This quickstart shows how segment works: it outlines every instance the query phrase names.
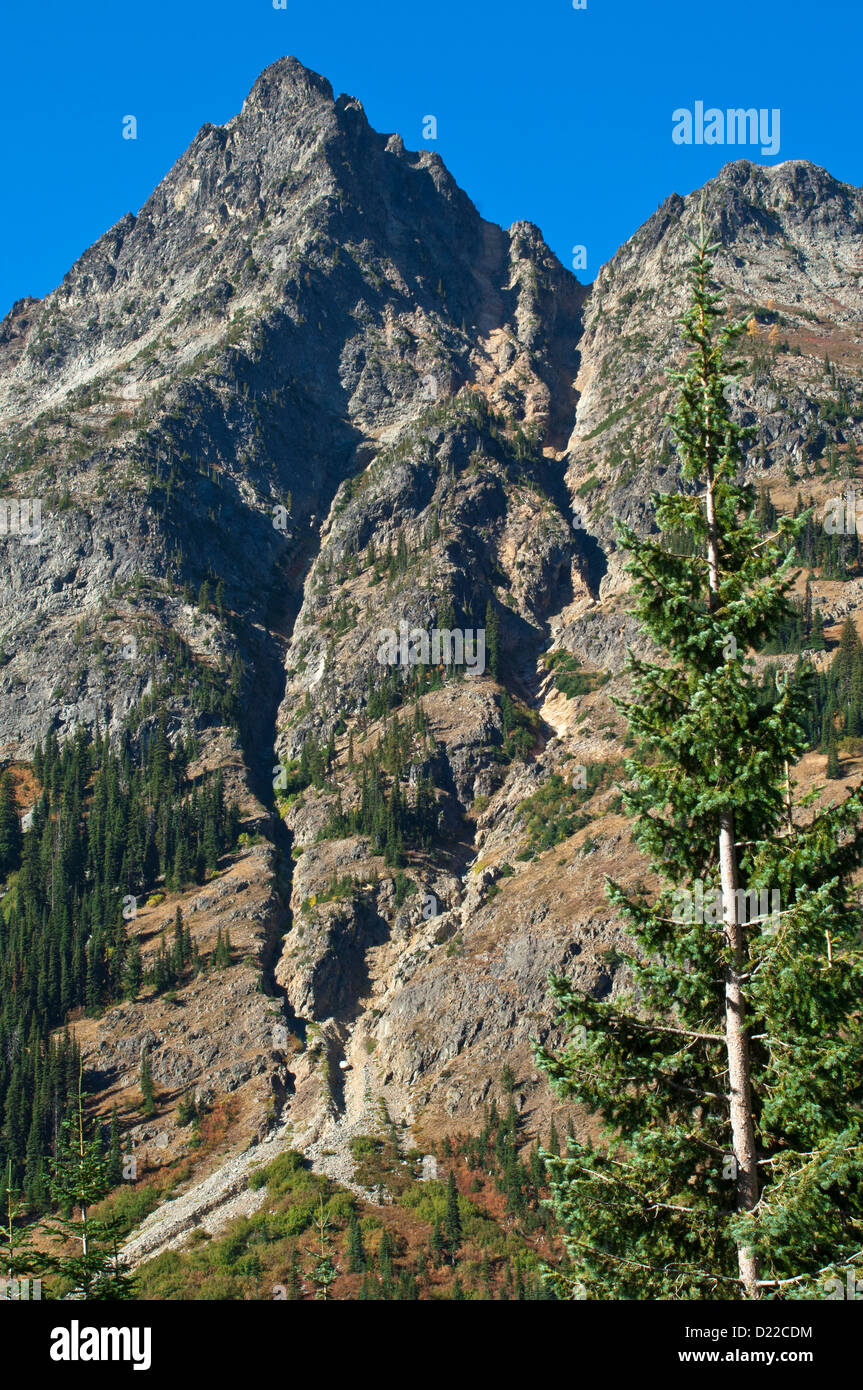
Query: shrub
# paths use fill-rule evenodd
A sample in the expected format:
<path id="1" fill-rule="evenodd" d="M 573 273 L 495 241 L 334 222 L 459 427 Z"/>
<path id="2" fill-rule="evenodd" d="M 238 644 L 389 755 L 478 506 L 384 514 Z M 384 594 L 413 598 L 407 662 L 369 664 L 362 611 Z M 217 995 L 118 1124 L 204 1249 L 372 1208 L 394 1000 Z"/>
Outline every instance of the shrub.
<path id="1" fill-rule="evenodd" d="M 553 671 L 555 687 L 569 698 L 572 698 L 595 691 L 607 682 L 610 677 L 604 672 L 585 672 L 580 669 L 580 661 L 571 653 L 562 649 L 548 655 L 545 660 L 546 667 Z"/>
<path id="2" fill-rule="evenodd" d="M 293 1150 L 288 1150 L 280 1155 L 263 1169 L 258 1171 L 263 1173 L 270 1195 L 275 1197 L 306 1190 L 316 1185 L 315 1177 L 302 1154 Z"/>

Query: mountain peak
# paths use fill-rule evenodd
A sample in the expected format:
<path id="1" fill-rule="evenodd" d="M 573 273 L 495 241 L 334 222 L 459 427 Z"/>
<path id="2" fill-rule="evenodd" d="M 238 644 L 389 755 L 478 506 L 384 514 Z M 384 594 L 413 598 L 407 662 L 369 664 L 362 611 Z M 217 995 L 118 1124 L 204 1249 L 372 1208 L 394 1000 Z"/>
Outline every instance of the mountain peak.
<path id="1" fill-rule="evenodd" d="M 275 109 L 285 106 L 319 104 L 321 100 L 331 103 L 335 101 L 332 86 L 326 78 L 303 65 L 299 60 L 292 56 L 286 56 L 277 60 L 264 69 L 254 83 L 244 103 L 244 110 L 251 106 Z"/>

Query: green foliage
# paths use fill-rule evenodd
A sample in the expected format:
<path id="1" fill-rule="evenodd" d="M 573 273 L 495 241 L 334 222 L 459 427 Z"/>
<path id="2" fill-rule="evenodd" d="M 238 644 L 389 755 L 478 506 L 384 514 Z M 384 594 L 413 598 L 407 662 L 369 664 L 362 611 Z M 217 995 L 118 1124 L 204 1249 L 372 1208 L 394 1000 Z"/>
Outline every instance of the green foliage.
<path id="1" fill-rule="evenodd" d="M 229 929 L 218 927 L 216 942 L 213 954 L 213 964 L 217 969 L 222 970 L 232 966 L 232 950 Z"/>
<path id="2" fill-rule="evenodd" d="M 504 691 L 500 694 L 500 704 L 503 732 L 504 736 L 502 750 L 504 760 L 526 759 L 536 743 L 540 722 L 537 712 L 530 709 Z"/>
<path id="3" fill-rule="evenodd" d="M 137 763 L 132 745 L 115 752 L 106 741 L 80 732 L 61 748 L 53 734 L 34 752 L 34 771 L 42 786 L 21 844 L 20 865 L 13 889 L 0 902 L 0 1164 L 11 1160 L 13 1185 L 38 1207 L 46 1201 L 43 1161 L 55 1151 L 57 1126 L 74 1095 L 76 1052 L 69 1040 L 50 1041 L 50 1036 L 77 1008 L 96 1013 L 113 1001 L 136 998 L 144 985 L 160 991 L 172 988 L 195 966 L 191 941 L 181 917 L 171 946 L 159 946 L 145 974 L 137 938 L 129 934 L 123 907 L 155 888 L 157 881 L 204 880 L 235 835 L 235 813 L 226 807 L 220 773 L 187 790 L 185 750 L 180 742 L 172 749 L 164 717 L 159 719 L 142 745 Z"/>
<path id="4" fill-rule="evenodd" d="M 548 1156 L 553 1205 L 573 1267 L 549 1274 L 563 1297 L 662 1298 L 817 1297 L 824 1279 L 860 1259 L 863 1176 L 863 1025 L 859 1005 L 863 980 L 859 907 L 849 878 L 863 858 L 863 796 L 803 816 L 787 802 L 786 772 L 807 748 L 805 678 L 763 689 L 746 659 L 789 621 L 790 562 L 805 519 L 778 518 L 776 535 L 764 536 L 753 491 L 740 483 L 741 439 L 726 398 L 726 351 L 742 328 L 717 328 L 721 302 L 709 282 L 709 246 L 701 237 L 684 331 L 691 347 L 673 421 L 684 478 L 702 486 L 653 498 L 660 536 L 642 539 L 622 525 L 618 533 L 631 555 L 634 611 L 661 656 L 656 662 L 630 656 L 631 697 L 620 705 L 637 745 L 625 768 L 632 783 L 624 798 L 637 840 L 661 886 L 654 894 L 607 885 L 633 946 L 618 953 L 625 984 L 613 998 L 597 999 L 560 975 L 551 982 L 568 1040 L 560 1052 L 538 1047 L 536 1056 L 558 1091 L 602 1120 L 600 1141 L 570 1139 L 565 1157 Z M 778 891 L 783 915 L 771 921 L 757 903 L 726 890 L 721 927 L 706 913 L 679 913 L 680 893 L 724 889 L 730 879 L 746 890 Z M 670 549 L 666 537 L 689 530 L 693 545 Z M 849 637 L 846 675 L 854 663 Z"/>
<path id="5" fill-rule="evenodd" d="M 11 772 L 7 770 L 0 778 L 0 880 L 5 879 L 11 871 L 19 867 L 22 847 L 22 832 L 14 792 L 14 785 Z"/>
<path id="6" fill-rule="evenodd" d="M 99 1137 L 87 1138 L 85 1131 L 80 1074 L 76 1100 L 71 1116 L 62 1121 L 55 1154 L 49 1166 L 48 1185 L 52 1202 L 59 1210 L 41 1226 L 60 1246 L 59 1252 L 43 1256 L 44 1266 L 75 1297 L 90 1300 L 121 1300 L 134 1298 L 135 1279 L 119 1259 L 120 1228 L 114 1216 L 100 1217 L 92 1214 L 91 1209 L 111 1188 L 110 1162 Z M 73 1253 L 66 1253 L 67 1242 L 73 1243 Z"/>
<path id="7" fill-rule="evenodd" d="M 859 576 L 861 568 L 861 549 L 859 536 L 853 526 L 847 531 L 831 533 L 816 518 L 816 508 L 811 495 L 805 503 L 799 492 L 790 517 L 800 523 L 793 535 L 788 534 L 783 538 L 784 546 L 807 569 L 819 571 L 822 577 L 829 580 L 845 580 Z M 765 494 L 760 493 L 758 505 L 758 515 L 764 530 L 769 531 L 776 524 L 776 510 L 765 498 Z M 804 623 L 804 635 L 808 636 L 809 632 Z"/>
<path id="8" fill-rule="evenodd" d="M 792 677 L 794 687 L 801 687 L 808 698 L 808 707 L 803 718 L 811 746 L 829 747 L 830 742 L 842 737 L 858 737 L 863 735 L 863 648 L 852 618 L 847 618 L 843 626 L 838 648 L 829 667 L 814 673 L 800 662 Z"/>
<path id="9" fill-rule="evenodd" d="M 446 1206 L 444 1221 L 444 1240 L 448 1256 L 454 1263 L 462 1240 L 462 1225 L 460 1216 L 458 1192 L 453 1171 L 451 1169 L 448 1176 Z"/>
<path id="10" fill-rule="evenodd" d="M 187 702 L 202 721 L 236 727 L 240 709 L 240 692 L 244 675 L 244 666 L 239 654 L 235 653 L 229 664 L 213 667 L 197 659 L 189 645 L 172 629 L 161 635 L 160 641 L 158 674 L 155 668 L 151 691 L 144 695 L 127 717 L 126 728 L 130 735 L 136 734 L 145 720 L 158 716 L 165 705 Z M 153 644 L 153 656 L 157 652 Z"/>
<path id="11" fill-rule="evenodd" d="M 347 1246 L 348 1270 L 352 1273 L 360 1273 L 364 1271 L 366 1266 L 366 1254 L 361 1229 L 355 1214 L 352 1210 L 348 1225 L 348 1241 Z"/>
<path id="12" fill-rule="evenodd" d="M 312 1190 L 315 1185 L 314 1176 L 302 1154 L 294 1150 L 288 1150 L 280 1155 L 261 1171 L 271 1197 L 277 1197 Z"/>
<path id="13" fill-rule="evenodd" d="M 526 1151 L 521 1119 L 513 1099 L 514 1077 L 501 1073 L 501 1087 L 508 1098 L 506 1111 L 501 1113 L 495 1101 L 485 1110 L 483 1124 L 479 1132 L 465 1137 L 459 1144 L 459 1150 L 470 1170 L 492 1176 L 496 1189 L 504 1198 L 508 1226 L 512 1225 L 524 1237 L 532 1241 L 540 1234 L 547 1234 L 554 1229 L 552 1214 L 543 1198 L 547 1182 L 545 1169 L 536 1144 Z M 460 1206 L 464 1231 L 484 1245 L 496 1248 L 499 1253 L 517 1248 L 500 1241 L 500 1230 L 477 1224 L 475 1209 L 462 1198 Z"/>
<path id="14" fill-rule="evenodd" d="M 493 679 L 499 680 L 502 672 L 502 656 L 500 626 L 500 619 L 493 603 L 490 599 L 487 604 L 485 618 L 485 644 L 487 668 Z"/>
<path id="15" fill-rule="evenodd" d="M 323 1196 L 319 1200 L 319 1209 L 312 1220 L 317 1240 L 316 1246 L 308 1251 L 311 1261 L 308 1277 L 314 1289 L 316 1300 L 328 1300 L 330 1287 L 335 1282 L 339 1271 L 332 1254 L 332 1232 L 334 1224 L 324 1211 Z"/>
<path id="16" fill-rule="evenodd" d="M 538 790 L 520 804 L 519 812 L 524 818 L 527 835 L 527 844 L 524 856 L 533 856 L 567 839 L 590 822 L 591 817 L 579 810 L 603 785 L 608 785 L 616 764 L 604 762 L 595 762 L 585 766 L 584 787 L 572 784 L 560 773 L 553 773 Z"/>
<path id="17" fill-rule="evenodd" d="M 153 1116 L 156 1110 L 154 1086 L 148 1048 L 145 1048 L 142 1054 L 139 1081 L 142 1099 L 142 1113 L 148 1118 Z"/>
<path id="18" fill-rule="evenodd" d="M 402 723 L 397 716 L 386 721 L 375 751 L 364 755 L 358 769 L 359 801 L 349 812 L 344 810 L 339 796 L 321 835 L 328 838 L 342 838 L 363 833 L 371 838 L 375 852 L 384 854 L 386 863 L 397 867 L 404 863 L 404 852 L 408 846 L 430 850 L 438 828 L 439 816 L 433 779 L 430 771 L 418 776 L 412 796 L 406 786 L 412 750 L 418 737 L 417 727 Z"/>
<path id="19" fill-rule="evenodd" d="M 580 497 L 586 497 L 593 491 L 602 486 L 602 479 L 595 474 L 590 474 L 576 490 L 576 494 Z"/>
<path id="20" fill-rule="evenodd" d="M 399 870 L 394 877 L 394 900 L 396 908 L 401 907 L 409 897 L 417 893 L 418 889 L 416 882 Z"/>
<path id="21" fill-rule="evenodd" d="M 161 1202 L 165 1201 L 178 1177 L 166 1173 L 164 1181 L 128 1183 L 122 1183 L 92 1209 L 95 1217 L 111 1221 L 119 1237 L 124 1240 Z M 113 1174 L 109 1173 L 109 1179 L 113 1182 Z"/>
<path id="22" fill-rule="evenodd" d="M 608 681 L 609 677 L 604 673 L 583 672 L 580 668 L 580 663 L 573 653 L 563 650 L 558 650 L 548 655 L 545 659 L 546 667 L 553 671 L 555 687 L 569 698 L 580 696 L 597 690 Z"/>

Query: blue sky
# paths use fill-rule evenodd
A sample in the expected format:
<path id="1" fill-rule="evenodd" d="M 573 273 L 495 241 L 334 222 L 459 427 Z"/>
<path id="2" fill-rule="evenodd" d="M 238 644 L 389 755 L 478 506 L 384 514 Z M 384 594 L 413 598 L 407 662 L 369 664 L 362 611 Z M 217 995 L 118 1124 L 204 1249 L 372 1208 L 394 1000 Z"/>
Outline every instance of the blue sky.
<path id="1" fill-rule="evenodd" d="M 564 263 L 571 266 L 573 245 L 587 247 L 585 281 L 672 191 L 688 193 L 735 156 L 766 163 L 807 157 L 848 182 L 863 183 L 859 72 L 863 21 L 862 0 L 715 0 L 698 8 L 693 0 L 586 0 L 586 10 L 574 10 L 572 0 L 416 0 L 328 0 L 287 0 L 286 9 L 274 9 L 273 0 L 148 0 L 138 5 L 92 0 L 82 6 L 45 0 L 6 8 L 0 27 L 4 67 L 0 96 L 0 133 L 4 158 L 0 228 L 0 316 L 19 296 L 49 292 L 84 248 L 129 210 L 136 211 L 205 121 L 222 123 L 235 113 L 262 67 L 290 53 L 363 102 L 370 121 L 379 131 L 399 131 L 409 148 L 434 147 L 486 217 L 507 225 L 520 217 L 535 222 Z M 707 106 L 781 109 L 781 146 L 773 160 L 752 149 L 672 143 L 672 111 L 700 100 Z M 422 120 L 431 113 L 438 119 L 438 139 L 422 141 Z M 137 117 L 138 140 L 122 139 L 123 116 Z"/>

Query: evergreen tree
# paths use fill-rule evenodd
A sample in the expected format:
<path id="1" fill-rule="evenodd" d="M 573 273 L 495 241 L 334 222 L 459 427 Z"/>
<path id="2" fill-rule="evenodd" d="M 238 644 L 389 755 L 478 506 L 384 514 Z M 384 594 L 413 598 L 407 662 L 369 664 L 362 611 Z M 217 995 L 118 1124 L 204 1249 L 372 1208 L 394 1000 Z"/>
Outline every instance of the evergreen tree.
<path id="1" fill-rule="evenodd" d="M 12 1160 L 7 1159 L 3 1192 L 4 1206 L 4 1219 L 0 1234 L 0 1278 L 11 1281 L 3 1297 L 12 1299 L 11 1282 L 28 1278 L 39 1273 L 39 1258 L 32 1246 L 32 1236 L 27 1228 L 20 1229 L 21 1219 L 26 1212 L 27 1204 L 20 1199 L 22 1194 L 14 1189 L 12 1176 Z"/>
<path id="2" fill-rule="evenodd" d="M 458 1191 L 453 1171 L 450 1170 L 448 1177 L 444 1223 L 444 1236 L 447 1254 L 453 1263 L 462 1241 L 462 1230 L 458 1199 Z"/>
<path id="3" fill-rule="evenodd" d="M 338 1276 L 338 1270 L 332 1258 L 331 1251 L 332 1240 L 331 1236 L 332 1222 L 325 1214 L 322 1196 L 319 1200 L 319 1210 L 313 1219 L 313 1225 L 317 1238 L 317 1246 L 309 1251 L 312 1261 L 308 1277 L 315 1291 L 314 1297 L 318 1300 L 328 1301 L 330 1297 L 330 1287 Z"/>
<path id="4" fill-rule="evenodd" d="M 198 1117 L 198 1106 L 193 1092 L 190 1092 L 183 1095 L 178 1103 L 177 1118 L 177 1122 L 180 1127 L 185 1127 Z"/>
<path id="5" fill-rule="evenodd" d="M 443 1228 L 439 1217 L 436 1215 L 433 1225 L 432 1235 L 430 1239 L 430 1252 L 433 1265 L 438 1266 L 442 1263 L 445 1251 L 445 1246 Z"/>
<path id="6" fill-rule="evenodd" d="M 300 1269 L 296 1252 L 295 1250 L 291 1256 L 291 1260 L 288 1271 L 287 1294 L 289 1301 L 300 1301 L 302 1298 L 302 1287 L 301 1282 Z"/>
<path id="7" fill-rule="evenodd" d="M 364 1271 L 366 1258 L 361 1229 L 354 1210 L 352 1209 L 348 1225 L 348 1241 L 347 1248 L 349 1273 L 360 1273 Z"/>
<path id="8" fill-rule="evenodd" d="M 142 1112 L 147 1118 L 151 1117 L 156 1113 L 154 1087 L 151 1065 L 149 1055 L 149 1049 L 145 1047 L 142 1053 L 139 1082 L 142 1099 Z"/>
<path id="9" fill-rule="evenodd" d="M 175 913 L 173 951 L 175 966 L 178 973 L 182 971 L 187 961 L 187 948 L 186 931 L 181 907 L 178 903 Z"/>
<path id="10" fill-rule="evenodd" d="M 553 1117 L 551 1118 L 550 1125 L 549 1140 L 547 1152 L 556 1157 L 560 1157 L 560 1142 Z"/>
<path id="11" fill-rule="evenodd" d="M 19 866 L 22 846 L 22 834 L 20 820 L 14 793 L 14 785 L 11 772 L 7 770 L 0 779 L 0 879 L 6 878 L 10 872 Z"/>
<path id="12" fill-rule="evenodd" d="M 485 620 L 485 636 L 487 669 L 492 677 L 497 681 L 501 676 L 500 621 L 492 600 L 489 600 L 486 607 Z"/>
<path id="13" fill-rule="evenodd" d="M 42 1228 L 60 1247 L 60 1253 L 44 1257 L 47 1268 L 69 1284 L 73 1296 L 90 1300 L 127 1300 L 134 1297 L 134 1277 L 123 1265 L 119 1256 L 120 1224 L 114 1219 L 93 1219 L 89 1209 L 109 1192 L 111 1160 L 104 1153 L 99 1138 L 86 1138 L 83 1110 L 81 1079 L 79 1074 L 78 1091 L 74 1113 L 61 1124 L 56 1156 L 50 1166 L 50 1193 L 60 1212 L 41 1223 Z M 74 1242 L 74 1254 L 65 1253 L 69 1241 Z"/>
<path id="14" fill-rule="evenodd" d="M 392 1240 L 388 1228 L 384 1226 L 378 1250 L 378 1267 L 384 1298 L 392 1297 L 393 1265 L 392 1259 L 393 1251 Z"/>
<path id="15" fill-rule="evenodd" d="M 863 978 L 859 915 L 848 877 L 863 859 L 860 794 L 805 816 L 792 802 L 785 775 L 806 747 L 804 685 L 791 682 L 766 698 L 744 657 L 787 619 L 789 545 L 799 525 L 782 519 L 777 538 L 760 535 L 753 492 L 735 481 L 741 469 L 740 437 L 725 396 L 725 350 L 741 329 L 717 326 L 722 304 L 710 281 L 710 247 L 703 231 L 695 249 L 691 302 L 682 325 L 691 347 L 673 422 L 684 476 L 704 489 L 654 497 L 660 539 L 641 540 L 624 526 L 620 537 L 630 552 L 636 615 L 665 658 L 661 663 L 630 657 L 632 699 L 620 704 L 636 741 L 625 805 L 635 819 L 635 837 L 664 886 L 654 895 L 607 886 L 636 946 L 620 954 L 632 974 L 633 992 L 600 1002 L 556 976 L 552 988 L 571 1037 L 559 1055 L 539 1047 L 537 1057 L 559 1091 L 602 1117 L 604 1143 L 570 1141 L 566 1157 L 548 1159 L 554 1208 L 573 1264 L 551 1279 L 565 1298 L 581 1289 L 601 1298 L 811 1297 L 835 1270 L 860 1258 L 863 1116 L 859 1102 L 863 1033 L 859 1003 Z M 692 533 L 695 553 L 682 556 L 662 539 L 684 527 Z M 767 916 L 756 894 L 779 892 L 782 915 Z"/>
<path id="16" fill-rule="evenodd" d="M 217 928 L 217 937 L 213 957 L 213 962 L 217 969 L 225 969 L 231 965 L 231 945 L 229 931 L 226 927 L 224 934 L 221 928 Z"/>
<path id="17" fill-rule="evenodd" d="M 193 876 L 187 842 L 183 835 L 178 840 L 175 856 L 172 875 L 172 885 L 175 891 L 180 891 L 189 884 Z"/>
<path id="18" fill-rule="evenodd" d="M 837 744 L 835 738 L 831 737 L 828 743 L 827 752 L 827 758 L 826 775 L 828 779 L 834 780 L 838 779 L 841 775 Z"/>

